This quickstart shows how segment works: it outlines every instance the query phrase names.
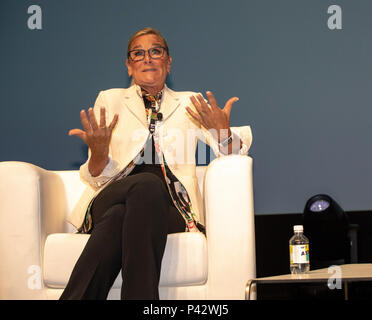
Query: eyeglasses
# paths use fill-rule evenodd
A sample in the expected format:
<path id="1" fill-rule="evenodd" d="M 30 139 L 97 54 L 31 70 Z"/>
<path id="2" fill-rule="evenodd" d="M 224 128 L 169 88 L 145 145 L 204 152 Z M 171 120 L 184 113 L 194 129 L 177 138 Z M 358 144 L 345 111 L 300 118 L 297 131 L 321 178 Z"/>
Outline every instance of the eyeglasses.
<path id="1" fill-rule="evenodd" d="M 140 61 L 144 59 L 147 51 L 150 58 L 151 57 L 153 59 L 159 59 L 163 57 L 165 52 L 168 50 L 164 47 L 159 47 L 154 47 L 147 50 L 142 49 L 138 49 L 132 50 L 128 52 L 128 57 L 129 57 L 134 61 Z"/>

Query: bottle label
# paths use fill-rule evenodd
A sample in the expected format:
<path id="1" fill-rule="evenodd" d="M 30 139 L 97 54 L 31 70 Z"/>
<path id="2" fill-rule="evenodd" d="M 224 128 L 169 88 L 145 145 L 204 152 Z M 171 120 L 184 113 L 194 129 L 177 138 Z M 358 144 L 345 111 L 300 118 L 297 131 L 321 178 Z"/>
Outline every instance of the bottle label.
<path id="1" fill-rule="evenodd" d="M 304 263 L 309 263 L 309 245 L 307 244 L 303 245 L 290 245 L 290 262 L 291 264 Z"/>

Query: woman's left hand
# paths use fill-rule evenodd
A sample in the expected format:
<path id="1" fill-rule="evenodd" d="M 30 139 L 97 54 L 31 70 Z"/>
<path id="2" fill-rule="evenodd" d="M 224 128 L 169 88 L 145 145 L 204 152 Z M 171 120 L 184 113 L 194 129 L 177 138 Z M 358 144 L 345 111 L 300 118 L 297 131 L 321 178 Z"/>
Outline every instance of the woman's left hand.
<path id="1" fill-rule="evenodd" d="M 185 108 L 191 116 L 203 126 L 208 130 L 213 129 L 217 130 L 217 138 L 219 143 L 222 135 L 222 139 L 228 137 L 231 133 L 229 124 L 230 116 L 231 111 L 233 104 L 239 100 L 239 98 L 235 97 L 230 98 L 226 103 L 223 109 L 219 108 L 212 92 L 208 91 L 206 92 L 209 104 L 205 101 L 204 97 L 200 94 L 196 96 L 192 96 L 190 99 L 195 108 L 197 113 L 193 111 L 190 107 Z M 227 137 L 226 134 L 226 130 L 228 130 Z"/>

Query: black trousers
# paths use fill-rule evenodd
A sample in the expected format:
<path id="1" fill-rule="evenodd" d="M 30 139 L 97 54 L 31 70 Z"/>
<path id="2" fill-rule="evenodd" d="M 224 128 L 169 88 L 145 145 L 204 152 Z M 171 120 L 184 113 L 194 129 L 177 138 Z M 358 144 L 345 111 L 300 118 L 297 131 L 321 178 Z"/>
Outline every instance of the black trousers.
<path id="1" fill-rule="evenodd" d="M 157 175 L 145 172 L 132 175 L 111 184 L 99 193 L 92 206 L 93 228 L 89 239 L 73 270 L 68 283 L 60 299 L 106 299 L 109 291 L 121 268 L 123 281 L 121 292 L 121 299 L 159 299 L 158 287 L 162 260 L 168 233 L 185 232 L 185 221 L 175 208 L 163 181 Z"/>

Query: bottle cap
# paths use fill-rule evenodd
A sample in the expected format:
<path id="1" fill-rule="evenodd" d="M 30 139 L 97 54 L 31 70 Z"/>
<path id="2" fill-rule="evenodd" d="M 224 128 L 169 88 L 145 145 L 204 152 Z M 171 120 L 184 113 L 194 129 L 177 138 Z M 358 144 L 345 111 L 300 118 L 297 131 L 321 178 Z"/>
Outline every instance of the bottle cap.
<path id="1" fill-rule="evenodd" d="M 294 231 L 295 232 L 303 232 L 303 225 L 296 225 L 293 227 Z"/>

